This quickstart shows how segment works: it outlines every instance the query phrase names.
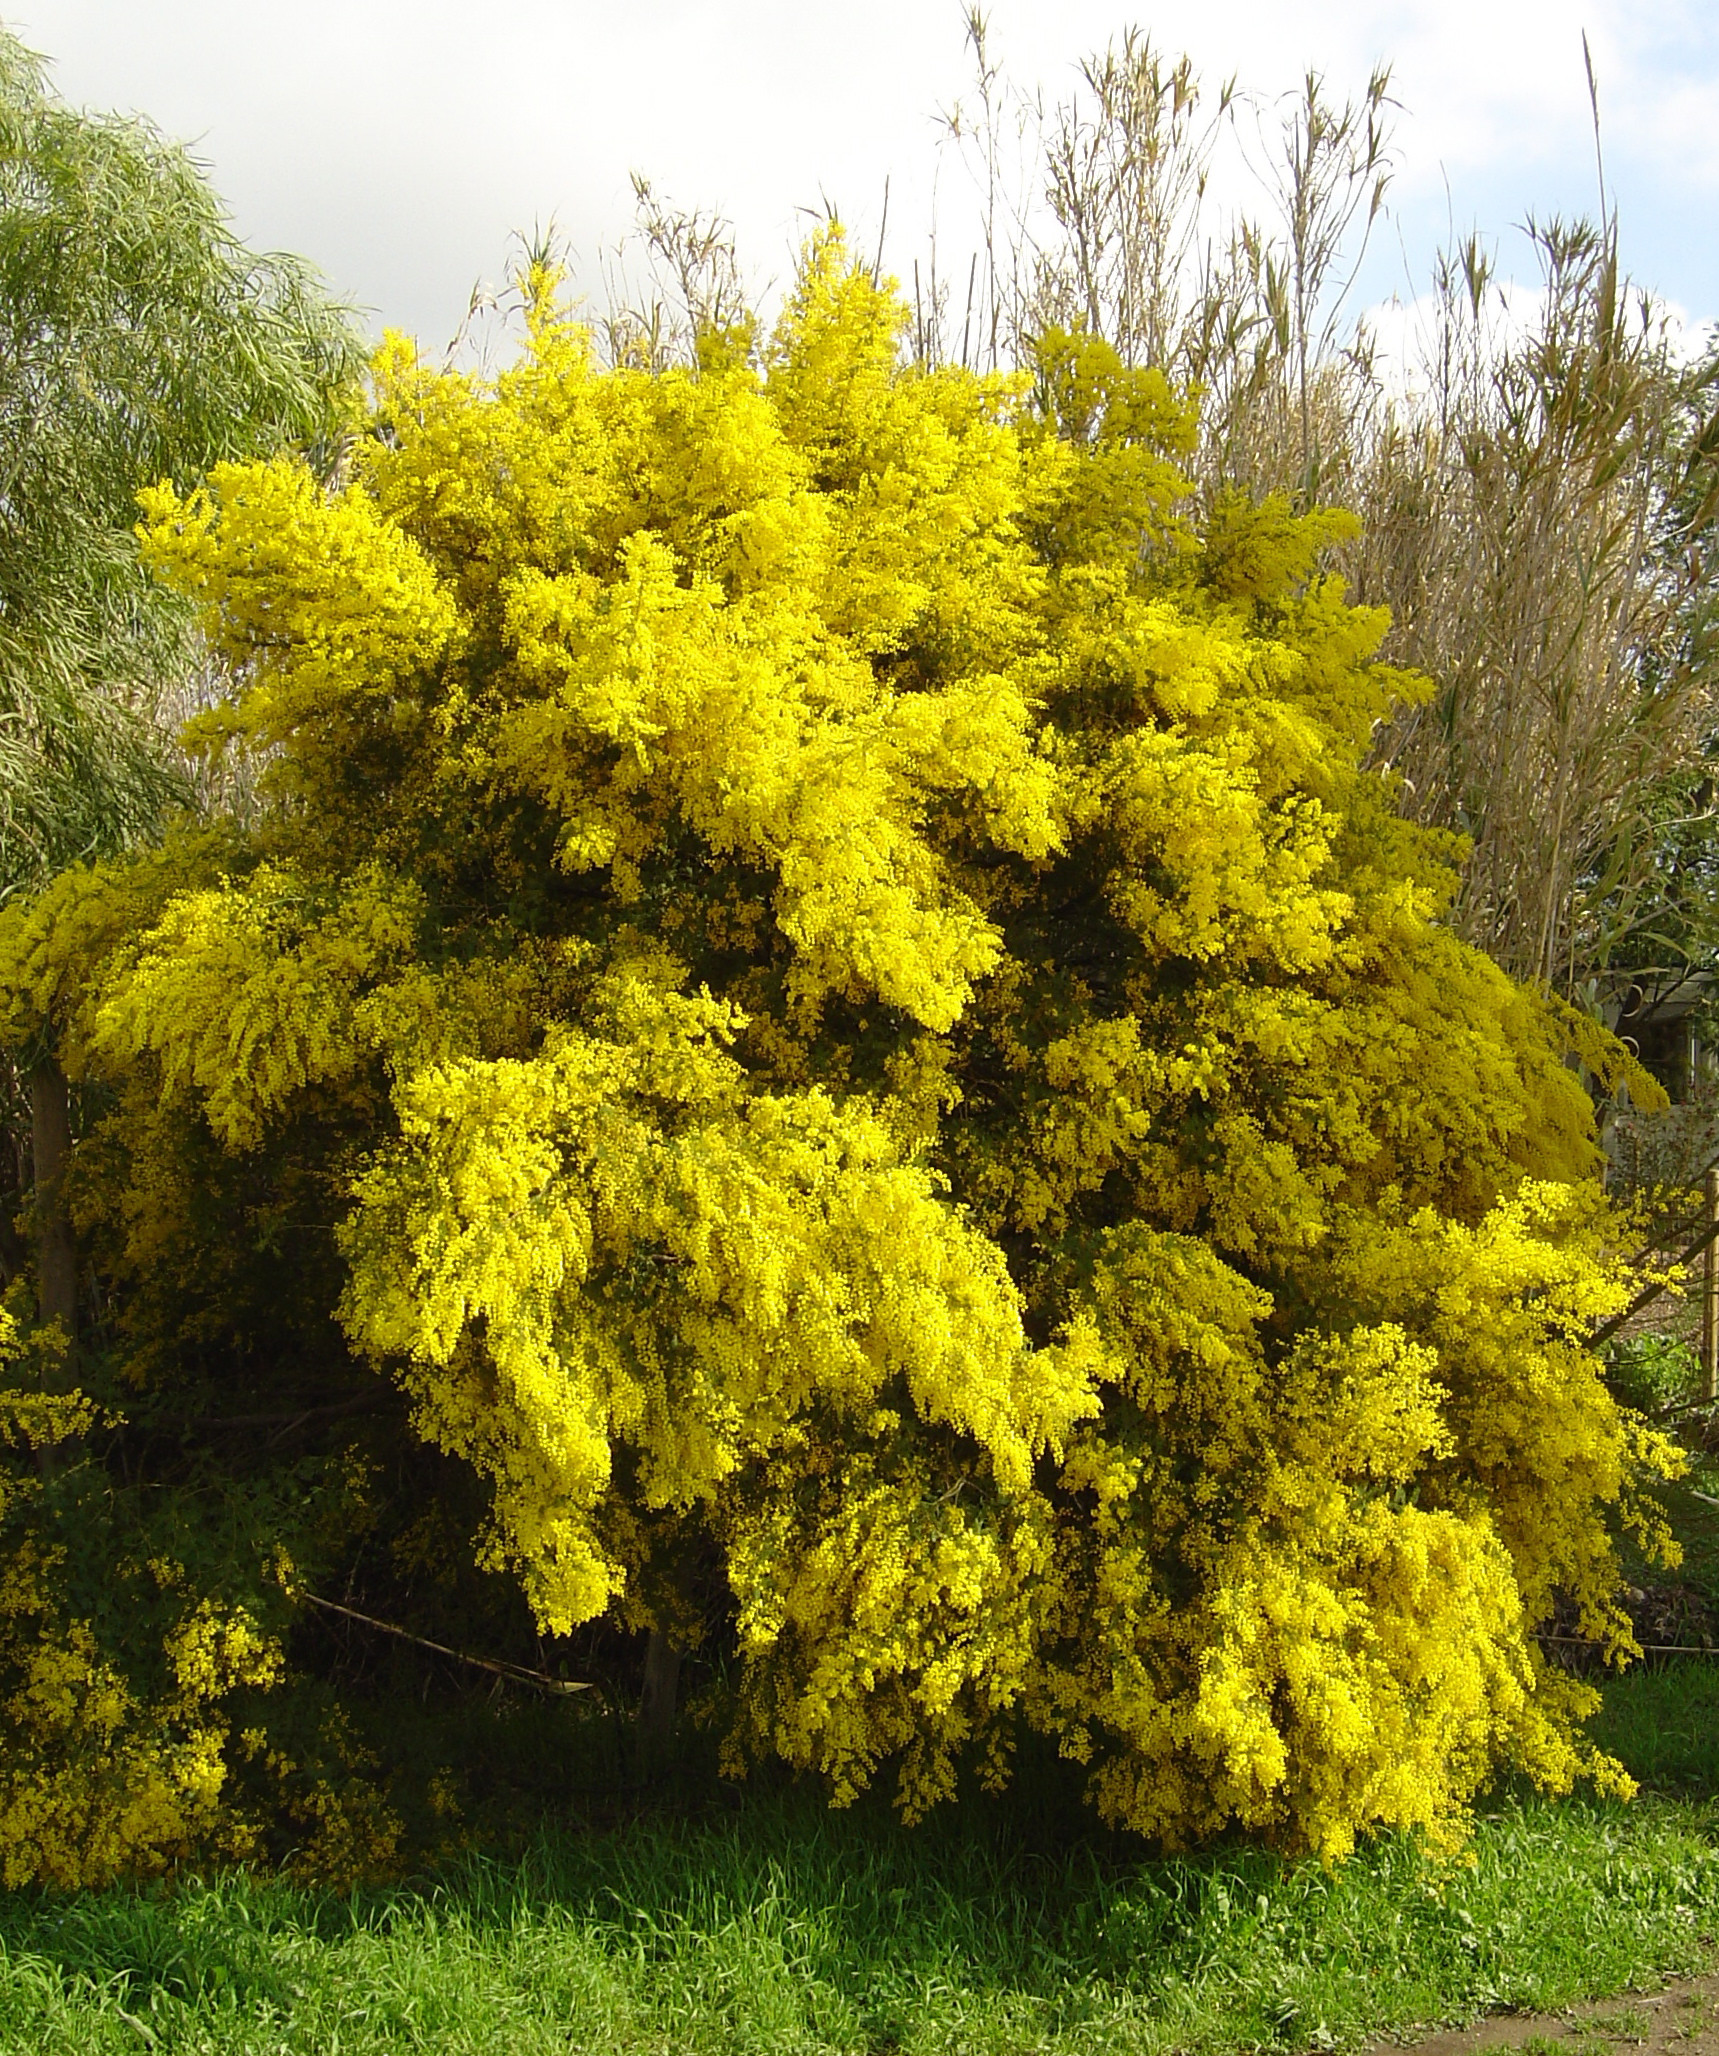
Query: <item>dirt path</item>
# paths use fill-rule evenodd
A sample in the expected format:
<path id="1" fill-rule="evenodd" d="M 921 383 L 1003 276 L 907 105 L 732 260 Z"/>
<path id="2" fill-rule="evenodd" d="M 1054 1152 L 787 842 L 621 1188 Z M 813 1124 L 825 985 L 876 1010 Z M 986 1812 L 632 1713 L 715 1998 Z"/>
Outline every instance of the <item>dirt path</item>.
<path id="1" fill-rule="evenodd" d="M 1448 2029 L 1412 2043 L 1394 2045 L 1408 2056 L 1479 2056 L 1488 2050 L 1523 2050 L 1533 2056 L 1647 2056 L 1719 2056 L 1719 1973 L 1674 1982 L 1660 1991 L 1586 2003 L 1556 2015 L 1509 2014 L 1492 2016 L 1467 2029 Z M 1383 2044 L 1371 2056 L 1383 2056 Z"/>

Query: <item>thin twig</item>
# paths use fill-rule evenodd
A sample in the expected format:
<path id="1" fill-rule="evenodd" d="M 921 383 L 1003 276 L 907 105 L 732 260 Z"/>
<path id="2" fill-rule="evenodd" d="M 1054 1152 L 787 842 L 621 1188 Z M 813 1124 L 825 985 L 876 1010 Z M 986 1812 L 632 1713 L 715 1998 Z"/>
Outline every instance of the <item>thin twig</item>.
<path id="1" fill-rule="evenodd" d="M 499 1677 L 562 1696 L 601 1689 L 593 1683 L 559 1680 L 543 1672 L 458 1650 L 418 1635 L 401 1627 L 306 1591 L 301 1595 L 308 1603 L 472 1667 L 476 1667 Z"/>
<path id="2" fill-rule="evenodd" d="M 1700 1655 L 1719 1660 L 1719 1648 L 1707 1645 L 1666 1645 L 1648 1644 L 1639 1646 L 1641 1654 L 1685 1654 Z M 1604 1650 L 1605 1645 L 1586 1637 L 1537 1634 L 1536 1639 L 1543 1643 L 1589 1648 L 1598 1652 Z"/>
<path id="3" fill-rule="evenodd" d="M 1668 1288 L 1664 1280 L 1653 1284 L 1636 1297 L 1628 1307 L 1592 1332 L 1587 1343 L 1590 1348 L 1597 1348 Z M 1719 1235 L 1719 1221 L 1708 1223 L 1700 1236 L 1685 1247 L 1673 1261 L 1675 1266 L 1680 1268 L 1698 1255 L 1703 1254 Z M 1702 1170 L 1703 1180 L 1708 1171 L 1719 1167 L 1719 1156 L 1715 1156 Z"/>
<path id="4" fill-rule="evenodd" d="M 365 1392 L 340 1401 L 289 1412 L 268 1412 L 229 1416 L 202 1416 L 179 1422 L 182 1427 L 204 1429 L 250 1427 L 297 1427 L 313 1420 L 332 1419 L 382 1408 L 388 1404 L 390 1395 L 384 1392 Z"/>

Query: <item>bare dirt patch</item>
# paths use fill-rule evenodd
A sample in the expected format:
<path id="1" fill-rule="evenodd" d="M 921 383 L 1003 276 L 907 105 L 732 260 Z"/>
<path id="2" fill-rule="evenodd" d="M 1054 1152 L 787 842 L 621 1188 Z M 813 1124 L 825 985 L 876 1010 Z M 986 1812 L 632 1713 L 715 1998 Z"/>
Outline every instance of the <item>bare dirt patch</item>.
<path id="1" fill-rule="evenodd" d="M 1467 2028 L 1443 2030 L 1428 2037 L 1377 2047 L 1408 2051 L 1410 2056 L 1479 2056 L 1479 2052 L 1510 2049 L 1532 2056 L 1633 2056 L 1719 2056 L 1719 1972 L 1674 1982 L 1659 1991 L 1584 2003 L 1557 2014 L 1505 2014 L 1491 2016 Z"/>

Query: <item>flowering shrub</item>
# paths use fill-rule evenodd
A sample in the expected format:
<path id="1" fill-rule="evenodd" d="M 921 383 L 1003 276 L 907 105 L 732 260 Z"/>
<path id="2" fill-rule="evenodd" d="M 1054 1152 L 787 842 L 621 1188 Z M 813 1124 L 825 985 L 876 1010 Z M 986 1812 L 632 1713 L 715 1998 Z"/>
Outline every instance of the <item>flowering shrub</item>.
<path id="1" fill-rule="evenodd" d="M 1673 1452 L 1609 1399 L 1583 1336 L 1622 1299 L 1574 1048 L 1603 1068 L 1604 1039 L 1455 940 L 1440 923 L 1460 851 L 1397 818 L 1390 780 L 1363 768 L 1373 724 L 1423 684 L 1374 660 L 1385 623 L 1319 568 L 1346 517 L 1232 503 L 1187 512 L 1188 405 L 1086 337 L 1047 336 L 1035 378 L 901 367 L 902 309 L 825 238 L 766 349 L 706 336 L 696 371 L 602 370 L 538 273 L 526 353 L 494 380 L 426 368 L 397 340 L 376 361 L 374 417 L 337 492 L 288 462 L 218 468 L 202 491 L 145 495 L 146 556 L 201 607 L 234 689 L 192 728 L 198 748 L 251 752 L 267 799 L 253 824 L 186 832 L 137 861 L 78 872 L 0 923 L 0 977 L 18 1034 L 45 1031 L 104 1115 L 73 1168 L 82 1231 L 120 1296 L 129 1379 L 146 1392 L 225 1363 L 253 1383 L 342 1347 L 404 1388 L 414 1430 L 484 1481 L 483 1562 L 516 1576 L 546 1633 L 602 1617 L 736 1650 L 729 1760 L 776 1753 L 850 1795 L 890 1765 L 909 1815 L 950 1794 L 962 1764 L 998 1783 L 1024 1726 L 1087 1765 L 1100 1812 L 1172 1846 L 1234 1827 L 1337 1855 L 1375 1824 L 1448 1832 L 1495 1772 L 1626 1782 L 1580 1738 L 1592 1691 L 1543 1665 L 1531 1635 L 1560 1592 L 1626 1653 L 1613 1539 Z M 285 1257 L 287 1228 L 321 1216 L 338 1237 Z"/>

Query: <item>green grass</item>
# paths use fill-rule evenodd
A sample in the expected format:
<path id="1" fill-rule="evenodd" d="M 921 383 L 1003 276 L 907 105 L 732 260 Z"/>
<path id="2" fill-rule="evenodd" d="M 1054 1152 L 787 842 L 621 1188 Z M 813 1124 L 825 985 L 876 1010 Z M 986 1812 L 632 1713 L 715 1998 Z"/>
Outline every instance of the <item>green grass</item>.
<path id="1" fill-rule="evenodd" d="M 1595 1740 L 1626 1763 L 1635 1777 L 1657 1793 L 1695 1798 L 1719 1794 L 1719 1664 L 1687 1660 L 1667 1667 L 1638 1671 L 1606 1687 L 1606 1707 L 1590 1729 Z"/>
<path id="2" fill-rule="evenodd" d="M 877 1806 L 833 1816 L 810 1793 L 776 1792 L 722 1817 L 548 1833 L 518 1862 L 472 1863 L 442 1881 L 337 1899 L 254 1878 L 60 1900 L 21 1894 L 0 1901 L 0 2051 L 287 2051 L 346 2056 L 385 2051 L 813 2052 L 1226 2050 L 1350 2046 L 1377 2034 L 1502 2006 L 1551 2007 L 1711 1963 L 1719 1919 L 1719 1752 L 1719 1668 L 1691 1667 L 1622 1680 L 1611 1688 L 1605 1738 L 1645 1772 L 1651 1762 L 1684 1796 L 1646 1795 L 1632 1807 L 1510 1800 L 1479 1822 L 1471 1863 L 1433 1870 L 1404 1843 L 1379 1843 L 1337 1872 L 1239 1850 L 1178 1862 L 1139 1862 L 1122 1845 L 1078 1834 L 1051 1804 L 979 1805 L 909 1834 Z"/>
<path id="3" fill-rule="evenodd" d="M 1683 1552 L 1683 1561 L 1675 1575 L 1705 1591 L 1710 1596 L 1719 1595 L 1719 1504 L 1719 1465 L 1712 1456 L 1701 1453 L 1696 1455 L 1689 1479 L 1660 1487 L 1660 1493 Z M 1634 1552 L 1625 1548 L 1625 1565 L 1640 1577 L 1651 1579 L 1665 1577 L 1665 1571 L 1644 1564 Z"/>

